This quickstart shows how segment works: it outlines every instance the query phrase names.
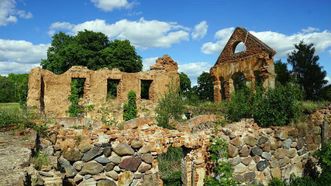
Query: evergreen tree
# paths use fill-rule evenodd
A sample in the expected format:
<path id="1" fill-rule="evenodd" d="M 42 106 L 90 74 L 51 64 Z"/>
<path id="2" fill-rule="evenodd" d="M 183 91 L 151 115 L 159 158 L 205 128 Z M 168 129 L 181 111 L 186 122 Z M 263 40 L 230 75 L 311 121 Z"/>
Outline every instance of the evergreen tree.
<path id="1" fill-rule="evenodd" d="M 315 54 L 315 49 L 313 44 L 305 44 L 302 40 L 299 44 L 295 44 L 295 50 L 290 53 L 287 60 L 289 64 L 291 64 L 293 69 L 292 72 L 297 83 L 303 88 L 306 99 L 315 100 L 319 98 L 320 92 L 324 86 L 327 82 L 325 79 L 326 75 L 326 71 L 324 71 L 322 67 L 318 64 L 319 56 Z"/>

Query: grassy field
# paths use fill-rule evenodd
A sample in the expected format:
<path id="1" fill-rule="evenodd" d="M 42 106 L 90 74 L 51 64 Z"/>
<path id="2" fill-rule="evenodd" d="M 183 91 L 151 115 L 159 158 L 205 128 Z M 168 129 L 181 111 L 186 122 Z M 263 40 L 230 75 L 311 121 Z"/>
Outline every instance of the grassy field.
<path id="1" fill-rule="evenodd" d="M 20 110 L 20 106 L 19 103 L 0 103 L 0 110 Z"/>
<path id="2" fill-rule="evenodd" d="M 15 125 L 21 123 L 22 119 L 22 111 L 19 104 L 17 103 L 0 103 L 0 128 L 3 127 L 7 127 L 13 125 Z"/>

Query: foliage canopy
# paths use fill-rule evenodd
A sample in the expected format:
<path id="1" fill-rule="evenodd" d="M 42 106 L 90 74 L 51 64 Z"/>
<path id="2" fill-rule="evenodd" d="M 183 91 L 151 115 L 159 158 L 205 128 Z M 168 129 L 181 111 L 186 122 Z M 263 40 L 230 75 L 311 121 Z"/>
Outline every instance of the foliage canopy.
<path id="1" fill-rule="evenodd" d="M 41 64 L 42 68 L 49 70 L 57 74 L 60 74 L 66 71 L 71 67 L 76 65 L 85 66 L 91 70 L 95 70 L 106 67 L 110 69 L 117 68 L 122 71 L 129 72 L 137 72 L 142 70 L 142 62 L 141 57 L 136 53 L 134 45 L 133 47 L 128 40 L 117 40 L 109 41 L 106 35 L 100 32 L 96 32 L 85 30 L 80 32 L 75 36 L 71 36 L 61 32 L 54 35 L 51 45 L 47 52 L 47 59 L 42 60 Z"/>

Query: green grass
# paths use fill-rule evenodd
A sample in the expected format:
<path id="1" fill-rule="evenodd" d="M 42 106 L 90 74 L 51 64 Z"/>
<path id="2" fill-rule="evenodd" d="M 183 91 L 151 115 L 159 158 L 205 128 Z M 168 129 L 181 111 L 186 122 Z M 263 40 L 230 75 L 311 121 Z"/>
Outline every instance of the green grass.
<path id="1" fill-rule="evenodd" d="M 23 118 L 23 114 L 19 104 L 17 103 L 0 103 L 0 128 L 4 127 L 8 127 L 14 125 L 20 124 L 22 122 Z"/>
<path id="2" fill-rule="evenodd" d="M 41 170 L 42 167 L 45 166 L 49 165 L 50 162 L 49 161 L 48 155 L 45 154 L 41 152 L 37 152 L 35 156 L 33 157 L 32 162 L 34 165 L 34 166 L 37 170 Z"/>
<path id="3" fill-rule="evenodd" d="M 181 184 L 181 160 L 183 155 L 182 150 L 181 148 L 177 148 L 169 147 L 168 152 L 159 156 L 158 155 L 159 169 L 161 178 L 163 181 L 165 186 L 180 186 Z"/>
<path id="4" fill-rule="evenodd" d="M 218 103 L 207 101 L 203 101 L 205 102 L 200 102 L 192 104 L 185 104 L 186 110 L 190 110 L 194 115 L 209 114 L 217 114 L 221 115 L 225 114 L 226 110 L 226 101 L 223 101 Z"/>
<path id="5" fill-rule="evenodd" d="M 2 109 L 9 110 L 7 109 L 11 110 L 15 110 L 20 109 L 20 104 L 18 103 L 0 103 L 0 110 L 4 110 Z"/>
<path id="6" fill-rule="evenodd" d="M 308 114 L 315 112 L 315 111 L 324 107 L 328 105 L 329 103 L 330 105 L 330 102 L 324 101 L 302 101 L 301 104 L 301 109 L 303 113 Z"/>

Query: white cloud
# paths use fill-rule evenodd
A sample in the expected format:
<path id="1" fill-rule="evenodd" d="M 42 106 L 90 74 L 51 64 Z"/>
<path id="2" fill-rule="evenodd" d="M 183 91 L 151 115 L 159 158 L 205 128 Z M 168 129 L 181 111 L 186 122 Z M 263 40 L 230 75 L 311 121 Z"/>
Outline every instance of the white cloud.
<path id="1" fill-rule="evenodd" d="M 31 68 L 39 65 L 42 58 L 46 58 L 47 50 L 50 44 L 39 44 L 35 45 L 31 42 L 20 40 L 8 40 L 0 39 L 0 74 L 17 73 L 23 73 L 28 72 Z"/>
<path id="2" fill-rule="evenodd" d="M 0 62 L 0 74 L 3 75 L 7 75 L 11 73 L 19 74 L 24 73 L 29 73 L 32 68 L 39 66 L 39 62 L 38 64 L 24 64 L 13 62 Z"/>
<path id="3" fill-rule="evenodd" d="M 204 43 L 201 48 L 202 52 L 206 54 L 211 54 L 213 53 L 220 52 L 223 48 L 230 37 L 233 31 L 234 31 L 234 27 L 230 27 L 230 28 L 221 29 L 215 33 L 215 39 L 217 39 L 217 41 L 215 43 L 211 42 Z"/>
<path id="4" fill-rule="evenodd" d="M 206 62 L 191 62 L 193 63 L 179 64 L 179 72 L 183 72 L 188 75 L 191 80 L 192 85 L 197 85 L 197 79 L 202 73 L 203 72 L 208 72 L 212 65 Z"/>
<path id="5" fill-rule="evenodd" d="M 309 28 L 305 28 L 301 30 L 303 33 L 308 33 L 320 31 L 319 30 L 318 28 L 311 27 L 307 27 Z"/>
<path id="6" fill-rule="evenodd" d="M 149 58 L 144 58 L 143 61 L 143 71 L 145 71 L 149 70 L 151 65 L 155 64 L 155 63 L 158 58 L 159 57 L 151 57 Z"/>
<path id="7" fill-rule="evenodd" d="M 137 21 L 132 21 L 125 19 L 120 20 L 112 24 L 108 24 L 105 20 L 95 19 L 97 20 L 88 21 L 78 24 L 73 24 L 66 22 L 56 22 L 51 25 L 49 29 L 49 33 L 53 34 L 58 31 L 65 31 L 68 33 L 74 34 L 85 29 L 104 33 L 111 39 L 127 39 L 137 47 L 144 48 L 166 48 L 170 47 L 174 44 L 182 41 L 189 40 L 189 36 L 188 29 L 174 22 L 164 22 L 156 20 L 146 20 L 142 18 Z"/>
<path id="8" fill-rule="evenodd" d="M 16 1 L 14 0 L 1 0 L 0 3 L 0 26 L 4 26 L 8 24 L 17 22 L 17 17 L 21 18 L 28 19 L 32 18 L 32 14 L 23 10 L 20 10 L 16 9 Z"/>
<path id="9" fill-rule="evenodd" d="M 133 3 L 131 3 L 126 0 L 91 0 L 92 3 L 98 8 L 99 8 L 104 11 L 108 11 L 109 12 L 115 9 L 127 8 L 131 8 L 133 5 Z"/>
<path id="10" fill-rule="evenodd" d="M 199 24 L 195 25 L 194 29 L 192 33 L 192 38 L 195 39 L 200 39 L 204 37 L 207 33 L 208 27 L 208 25 L 206 21 L 201 21 Z"/>
<path id="11" fill-rule="evenodd" d="M 277 51 L 276 58 L 286 57 L 285 56 L 294 49 L 294 44 L 298 43 L 302 40 L 307 43 L 314 43 L 317 53 L 322 52 L 328 49 L 331 45 L 331 32 L 327 30 L 322 31 L 318 31 L 317 29 L 310 27 L 301 32 L 290 35 L 288 35 L 281 33 L 269 31 L 264 31 L 260 32 L 250 31 L 252 34 L 268 45 L 272 48 Z M 221 52 L 227 41 L 233 32 L 234 28 L 227 28 L 219 30 L 215 35 L 217 42 L 207 42 L 201 47 L 201 51 L 206 54 L 216 53 Z"/>

